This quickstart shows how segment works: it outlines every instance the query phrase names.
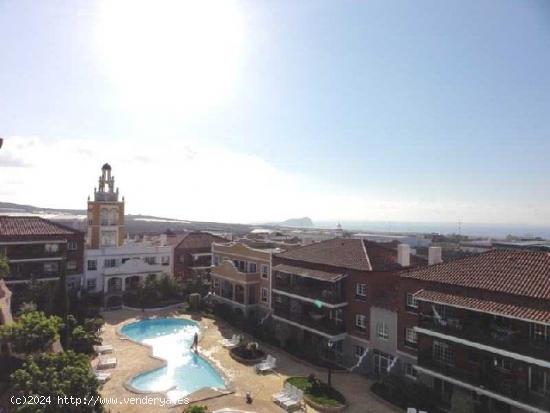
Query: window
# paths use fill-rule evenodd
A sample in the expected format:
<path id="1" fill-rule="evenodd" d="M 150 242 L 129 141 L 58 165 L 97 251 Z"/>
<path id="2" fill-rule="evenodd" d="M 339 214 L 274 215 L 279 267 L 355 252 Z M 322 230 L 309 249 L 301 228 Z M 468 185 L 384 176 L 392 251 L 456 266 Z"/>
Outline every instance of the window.
<path id="1" fill-rule="evenodd" d="M 179 262 L 181 263 L 185 263 L 185 254 L 181 254 L 179 257 Z"/>
<path id="2" fill-rule="evenodd" d="M 235 267 L 241 272 L 245 272 L 246 266 L 246 262 L 242 260 L 233 260 Z"/>
<path id="3" fill-rule="evenodd" d="M 157 263 L 156 256 L 147 256 L 145 257 L 144 258 L 144 262 L 150 265 L 155 265 Z"/>
<path id="4" fill-rule="evenodd" d="M 248 270 L 250 273 L 254 273 L 257 272 L 257 264 L 253 262 L 249 262 L 251 263 L 248 263 Z"/>
<path id="5" fill-rule="evenodd" d="M 436 340 L 435 340 L 433 344 L 433 357 L 435 361 L 450 365 L 454 365 L 454 354 L 452 348 L 446 343 Z"/>
<path id="6" fill-rule="evenodd" d="M 416 331 L 412 328 L 406 328 L 405 331 L 405 345 L 411 347 L 416 347 L 417 345 L 417 335 Z"/>
<path id="7" fill-rule="evenodd" d="M 261 288 L 261 301 L 267 303 L 268 301 L 268 289 L 266 288 Z"/>
<path id="8" fill-rule="evenodd" d="M 388 340 L 389 338 L 389 332 L 388 325 L 384 322 L 377 322 L 376 327 L 376 333 L 377 337 L 384 340 Z"/>
<path id="9" fill-rule="evenodd" d="M 358 298 L 365 299 L 367 295 L 367 285 L 365 284 L 358 284 L 360 283 L 356 284 L 356 298 Z"/>
<path id="10" fill-rule="evenodd" d="M 53 243 L 48 243 L 44 245 L 44 251 L 47 253 L 54 253 L 59 251 L 59 244 Z"/>
<path id="11" fill-rule="evenodd" d="M 69 240 L 67 245 L 67 249 L 73 251 L 77 250 L 78 248 L 78 242 L 74 240 Z"/>
<path id="12" fill-rule="evenodd" d="M 97 261 L 95 260 L 88 260 L 87 263 L 87 269 L 90 271 L 96 271 L 97 269 Z"/>
<path id="13" fill-rule="evenodd" d="M 59 266 L 57 262 L 50 262 L 48 263 L 44 263 L 43 266 L 44 273 L 49 274 L 57 273 L 59 268 Z"/>
<path id="14" fill-rule="evenodd" d="M 116 263 L 116 259 L 105 259 L 104 262 L 104 268 L 112 268 L 116 267 L 117 261 Z"/>
<path id="15" fill-rule="evenodd" d="M 417 371 L 412 363 L 406 363 L 405 369 L 405 373 L 408 377 L 416 380 L 418 376 L 418 375 Z"/>
<path id="16" fill-rule="evenodd" d="M 361 314 L 356 314 L 355 319 L 355 323 L 356 327 L 364 330 L 367 326 L 367 318 L 365 315 Z"/>
<path id="17" fill-rule="evenodd" d="M 218 255 L 214 255 L 214 266 L 216 266 L 220 264 L 220 256 Z"/>
<path id="18" fill-rule="evenodd" d="M 261 274 L 262 278 L 263 278 L 267 279 L 269 275 L 269 267 L 267 265 L 263 264 L 261 266 Z"/>
<path id="19" fill-rule="evenodd" d="M 406 307 L 409 309 L 417 309 L 418 307 L 418 302 L 416 298 L 414 297 L 413 293 L 407 293 L 406 298 Z"/>
<path id="20" fill-rule="evenodd" d="M 73 271 L 77 270 L 77 262 L 74 260 L 69 260 L 71 261 L 67 261 L 67 267 L 66 265 L 67 271 Z"/>
<path id="21" fill-rule="evenodd" d="M 166 266 L 170 264 L 170 256 L 162 256 L 161 259 L 161 264 L 164 266 Z"/>
<path id="22" fill-rule="evenodd" d="M 281 304 L 283 303 L 283 297 L 281 295 L 277 294 L 275 296 L 274 294 L 275 302 Z"/>
<path id="23" fill-rule="evenodd" d="M 365 349 L 363 346 L 355 345 L 354 348 L 354 352 L 356 359 L 358 359 L 362 357 L 365 353 Z"/>
<path id="24" fill-rule="evenodd" d="M 511 367 L 512 367 L 511 363 L 511 359 L 499 356 L 495 356 L 493 359 L 493 366 L 497 369 L 507 371 L 511 371 Z"/>
<path id="25" fill-rule="evenodd" d="M 532 366 L 530 369 L 530 384 L 531 390 L 538 393 L 550 395 L 550 371 L 537 367 Z"/>
<path id="26" fill-rule="evenodd" d="M 87 289 L 88 291 L 95 290 L 96 288 L 96 279 L 90 279 L 88 280 L 87 281 Z"/>
<path id="27" fill-rule="evenodd" d="M 220 283 L 219 279 L 215 278 L 213 278 L 213 284 L 214 288 L 219 288 Z"/>

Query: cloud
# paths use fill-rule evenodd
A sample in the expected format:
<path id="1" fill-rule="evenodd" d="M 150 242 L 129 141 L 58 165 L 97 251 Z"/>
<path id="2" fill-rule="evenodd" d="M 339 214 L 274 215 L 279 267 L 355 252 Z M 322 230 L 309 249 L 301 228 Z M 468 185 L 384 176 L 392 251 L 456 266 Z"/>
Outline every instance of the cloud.
<path id="1" fill-rule="evenodd" d="M 233 222 L 260 222 L 282 220 L 290 217 L 309 216 L 314 220 L 347 220 L 453 222 L 489 222 L 542 223 L 550 221 L 550 205 L 537 205 L 537 215 L 530 211 L 534 208 L 518 201 L 506 203 L 482 203 L 460 199 L 447 200 L 406 198 L 395 191 L 391 197 L 366 187 L 353 192 L 344 192 L 334 183 L 320 181 L 314 177 L 293 173 L 274 167 L 269 161 L 255 155 L 236 152 L 227 148 L 183 139 L 165 140 L 158 138 L 147 140 L 125 139 L 96 140 L 72 139 L 44 139 L 33 137 L 10 137 L 5 140 L 3 151 L 7 149 L 11 159 L 25 160 L 26 168 L 6 168 L 0 171 L 0 188 L 5 201 L 49 207 L 86 209 L 86 200 L 97 184 L 101 166 L 107 161 L 111 164 L 121 195 L 125 196 L 127 211 L 180 219 Z"/>
<path id="2" fill-rule="evenodd" d="M 20 167 L 24 168 L 26 167 L 30 167 L 31 165 L 27 163 L 22 159 L 14 157 L 10 152 L 4 150 L 3 152 L 0 152 L 0 168 L 10 168 L 14 167 L 18 168 Z"/>

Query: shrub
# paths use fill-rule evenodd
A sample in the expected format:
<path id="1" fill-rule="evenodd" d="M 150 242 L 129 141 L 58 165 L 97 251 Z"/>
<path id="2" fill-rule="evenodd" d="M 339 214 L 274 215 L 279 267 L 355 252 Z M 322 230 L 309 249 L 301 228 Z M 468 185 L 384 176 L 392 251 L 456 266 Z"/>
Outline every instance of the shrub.
<path id="1" fill-rule="evenodd" d="M 60 330 L 63 325 L 61 318 L 54 316 L 47 317 L 44 313 L 35 311 L 23 314 L 14 322 L 0 327 L 0 339 L 10 343 L 14 348 L 14 352 L 29 354 L 37 352 L 41 352 L 48 351 L 52 343 L 59 338 L 59 334 Z"/>
<path id="2" fill-rule="evenodd" d="M 208 413 L 208 410 L 207 406 L 203 405 L 192 405 L 185 409 L 185 413 Z"/>

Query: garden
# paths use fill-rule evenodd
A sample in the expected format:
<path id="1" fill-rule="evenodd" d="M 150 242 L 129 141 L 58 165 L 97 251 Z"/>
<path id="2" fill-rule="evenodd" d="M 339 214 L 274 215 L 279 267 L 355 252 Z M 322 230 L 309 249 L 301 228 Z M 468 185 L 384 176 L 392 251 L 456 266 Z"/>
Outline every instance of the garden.
<path id="1" fill-rule="evenodd" d="M 331 386 L 323 382 L 312 373 L 309 377 L 291 377 L 286 381 L 290 384 L 296 387 L 304 392 L 304 398 L 307 403 L 320 412 L 334 412 L 343 410 L 346 406 L 346 401 L 343 395 Z"/>

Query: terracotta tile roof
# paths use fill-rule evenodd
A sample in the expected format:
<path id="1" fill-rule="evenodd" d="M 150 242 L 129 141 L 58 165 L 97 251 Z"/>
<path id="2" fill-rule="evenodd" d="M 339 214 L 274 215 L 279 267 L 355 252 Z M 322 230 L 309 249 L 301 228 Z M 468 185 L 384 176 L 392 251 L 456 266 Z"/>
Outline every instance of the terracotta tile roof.
<path id="1" fill-rule="evenodd" d="M 385 246 L 375 242 L 365 240 L 350 238 L 336 238 L 296 248 L 276 255 L 278 257 L 306 262 L 328 265 L 336 267 L 367 271 L 389 271 L 403 268 L 397 262 L 397 252 L 394 246 Z M 411 256 L 411 265 L 419 265 L 425 262 L 424 260 Z"/>
<path id="2" fill-rule="evenodd" d="M 550 253 L 546 252 L 518 250 L 493 250 L 479 254 L 449 262 L 403 272 L 400 276 L 426 281 L 472 288 L 540 299 L 550 300 Z"/>
<path id="3" fill-rule="evenodd" d="M 81 232 L 51 221 L 39 217 L 31 216 L 0 216 L 0 239 L 35 236 L 64 235 L 68 235 L 81 234 Z"/>
<path id="4" fill-rule="evenodd" d="M 415 298 L 420 301 L 425 301 L 457 307 L 463 307 L 478 311 L 504 316 L 517 318 L 528 321 L 532 321 L 550 324 L 550 309 L 538 308 L 529 307 L 494 301 L 487 300 L 459 295 L 450 294 L 442 292 L 427 290 L 422 290 L 414 294 Z"/>
<path id="5" fill-rule="evenodd" d="M 206 249 L 210 250 L 212 243 L 217 242 L 225 242 L 229 241 L 221 237 L 204 232 L 190 232 L 185 234 L 184 234 L 173 237 L 168 237 L 168 241 L 169 245 L 173 245 L 178 248 L 185 249 Z"/>
<path id="6" fill-rule="evenodd" d="M 342 278 L 344 274 L 340 273 L 336 273 L 293 266 L 282 264 L 280 264 L 273 267 L 273 271 L 277 271 L 282 272 L 288 274 L 293 274 L 305 277 L 317 279 L 322 281 L 333 282 L 337 281 Z"/>

